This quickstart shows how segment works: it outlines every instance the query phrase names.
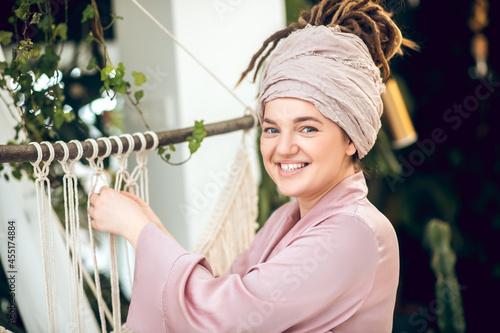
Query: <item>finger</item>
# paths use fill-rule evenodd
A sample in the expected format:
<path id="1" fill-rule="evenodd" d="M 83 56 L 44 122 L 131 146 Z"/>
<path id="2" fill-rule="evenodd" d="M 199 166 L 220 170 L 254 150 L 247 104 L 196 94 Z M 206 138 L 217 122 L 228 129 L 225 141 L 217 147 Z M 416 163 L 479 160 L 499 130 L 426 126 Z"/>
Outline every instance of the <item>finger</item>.
<path id="1" fill-rule="evenodd" d="M 92 193 L 89 198 L 89 204 L 92 206 L 94 206 L 96 201 L 99 199 L 99 194 L 97 193 Z"/>
<path id="2" fill-rule="evenodd" d="M 138 203 L 138 204 L 142 206 L 147 205 L 144 200 L 143 201 L 140 197 L 133 194 L 129 192 L 123 191 L 120 192 L 120 193 L 132 199 Z"/>
<path id="3" fill-rule="evenodd" d="M 94 206 L 90 206 L 88 210 L 88 214 L 91 220 L 93 220 L 94 213 L 95 209 Z"/>
<path id="4" fill-rule="evenodd" d="M 92 228 L 98 230 L 99 230 L 97 223 L 95 219 L 91 218 L 90 220 Z"/>
<path id="5" fill-rule="evenodd" d="M 100 188 L 100 192 L 98 193 L 103 193 L 103 192 L 111 190 L 111 191 L 115 191 L 114 190 L 107 186 L 103 186 Z"/>

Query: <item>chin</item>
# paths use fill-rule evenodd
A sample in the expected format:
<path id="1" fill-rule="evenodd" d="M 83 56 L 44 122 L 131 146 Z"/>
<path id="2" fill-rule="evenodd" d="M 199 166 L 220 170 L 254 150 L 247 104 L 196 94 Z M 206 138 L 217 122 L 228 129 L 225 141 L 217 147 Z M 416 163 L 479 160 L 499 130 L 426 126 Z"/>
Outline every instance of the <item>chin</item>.
<path id="1" fill-rule="evenodd" d="M 277 185 L 278 188 L 281 194 L 285 195 L 283 196 L 293 197 L 297 198 L 305 196 L 306 192 L 306 189 L 300 188 L 296 187 L 298 186 L 291 187 L 293 186 L 281 186 Z"/>

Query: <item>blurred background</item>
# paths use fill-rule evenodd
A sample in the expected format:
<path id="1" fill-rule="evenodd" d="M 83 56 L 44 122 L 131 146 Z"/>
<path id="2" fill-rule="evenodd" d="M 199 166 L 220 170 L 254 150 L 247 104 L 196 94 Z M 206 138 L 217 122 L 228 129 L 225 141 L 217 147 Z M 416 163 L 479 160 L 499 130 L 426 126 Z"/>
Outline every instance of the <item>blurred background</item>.
<path id="1" fill-rule="evenodd" d="M 420 45 L 420 51 L 409 51 L 391 61 L 393 87 L 386 92 L 384 125 L 375 148 L 363 161 L 368 178 L 369 198 L 392 222 L 399 238 L 401 266 L 393 332 L 488 332 L 496 330 L 500 293 L 500 118 L 499 39 L 499 3 L 491 0 L 428 1 L 414 0 L 387 0 L 385 4 L 406 37 Z M 106 0 L 97 2 L 103 27 L 111 25 L 103 34 L 113 65 L 124 62 L 130 80 L 132 70 L 143 72 L 147 78 L 141 105 L 146 121 L 157 131 L 191 126 L 195 119 L 208 123 L 242 116 L 245 110 L 129 1 Z M 253 55 L 268 36 L 297 19 L 301 10 L 306 10 L 319 1 L 297 0 L 278 1 L 176 0 L 159 2 L 144 0 L 142 4 L 149 10 L 229 86 L 233 86 Z M 145 126 L 131 102 L 124 96 L 110 98 L 99 89 L 102 85 L 100 72 L 87 66 L 93 56 L 100 65 L 105 57 L 101 45 L 88 39 L 92 21 L 81 22 L 90 1 L 67 1 L 67 15 L 62 0 L 51 0 L 54 23 L 67 22 L 67 36 L 58 71 L 65 113 L 70 114 L 59 127 L 30 132 L 33 138 L 56 141 L 145 131 Z M 220 184 L 242 138 L 242 133 L 233 133 L 207 139 L 189 162 L 181 167 L 171 167 L 155 157 L 150 162 L 150 178 L 154 180 L 151 205 L 177 239 L 187 248 L 193 247 L 209 217 L 222 188 Z M 265 221 L 270 212 L 288 199 L 281 196 L 261 171 L 255 139 L 259 132 L 255 130 L 246 138 L 248 146 L 255 146 L 255 174 L 260 183 L 260 222 Z M 0 280 L 0 304 L 5 314 L 0 316 L 0 325 L 16 332 L 29 331 L 30 313 L 21 311 L 15 325 L 10 325 L 6 317 L 8 288 L 7 279 Z M 32 187 L 26 177 L 16 181 L 16 165 L 1 170 L 0 196 L 7 199 L 23 181 Z M 0 31 L 15 31 L 9 19 L 22 1 L 5 0 L 0 5 Z M 249 105 L 254 106 L 258 85 L 246 80 L 235 92 Z M 12 216 L 21 219 L 31 213 L 12 213 L 0 205 L 2 223 Z M 8 130 L 2 128 L 2 145 L 15 137 L 11 118 Z M 16 38 L 2 46 L 7 62 L 11 61 Z M 33 40 L 45 38 L 34 24 L 27 30 Z M 173 158 L 181 161 L 190 155 L 182 146 Z M 129 292 L 126 287 L 122 298 L 126 315 Z M 444 231 L 432 233 L 431 221 L 442 227 Z M 106 278 L 106 262 L 102 262 L 104 282 Z"/>

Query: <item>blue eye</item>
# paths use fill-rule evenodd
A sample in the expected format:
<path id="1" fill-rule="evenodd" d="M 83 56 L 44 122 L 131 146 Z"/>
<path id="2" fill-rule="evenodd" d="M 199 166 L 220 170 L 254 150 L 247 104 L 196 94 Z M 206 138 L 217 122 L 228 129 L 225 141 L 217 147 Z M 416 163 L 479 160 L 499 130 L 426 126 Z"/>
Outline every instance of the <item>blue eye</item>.
<path id="1" fill-rule="evenodd" d="M 305 127 L 301 130 L 306 133 L 311 133 L 319 131 L 316 128 L 312 127 Z"/>
<path id="2" fill-rule="evenodd" d="M 266 128 L 265 127 L 264 132 L 270 134 L 275 134 L 280 132 L 275 128 L 269 127 L 270 128 Z"/>

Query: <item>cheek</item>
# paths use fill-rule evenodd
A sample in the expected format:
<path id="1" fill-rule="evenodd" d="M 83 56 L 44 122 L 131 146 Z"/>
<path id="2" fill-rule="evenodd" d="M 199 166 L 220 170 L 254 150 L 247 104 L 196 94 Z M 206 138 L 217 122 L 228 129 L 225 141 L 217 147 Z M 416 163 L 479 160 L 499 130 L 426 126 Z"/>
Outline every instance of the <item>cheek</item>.
<path id="1" fill-rule="evenodd" d="M 260 149 L 264 166 L 268 174 L 271 175 L 270 172 L 271 171 L 274 164 L 272 162 L 272 158 L 273 152 L 274 150 L 272 145 L 269 141 L 268 139 L 265 139 L 261 137 L 260 142 Z"/>
<path id="2" fill-rule="evenodd" d="M 266 163 L 269 158 L 270 158 L 272 153 L 272 149 L 270 144 L 269 141 L 262 137 L 260 139 L 260 148 L 261 154 L 263 158 L 264 163 Z"/>

